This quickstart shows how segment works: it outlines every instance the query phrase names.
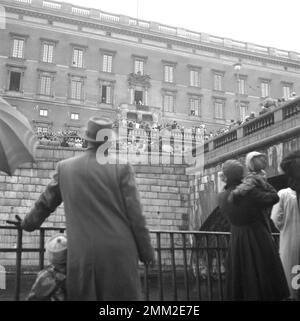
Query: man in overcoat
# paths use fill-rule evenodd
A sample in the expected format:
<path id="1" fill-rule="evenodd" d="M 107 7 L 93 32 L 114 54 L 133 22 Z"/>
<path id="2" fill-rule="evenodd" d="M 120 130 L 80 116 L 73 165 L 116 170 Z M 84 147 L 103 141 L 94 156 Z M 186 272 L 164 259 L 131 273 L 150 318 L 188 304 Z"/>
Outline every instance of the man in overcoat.
<path id="1" fill-rule="evenodd" d="M 46 218 L 63 202 L 65 211 L 66 223 L 66 230 L 68 241 L 67 274 L 67 300 L 111 301 L 134 300 L 141 300 L 141 291 L 138 270 L 138 259 L 147 265 L 154 262 L 154 251 L 151 245 L 150 235 L 143 215 L 138 191 L 136 186 L 134 170 L 130 164 L 100 164 L 96 156 L 97 150 L 102 143 L 97 141 L 97 132 L 103 129 L 112 129 L 112 121 L 108 119 L 92 117 L 89 121 L 83 137 L 89 144 L 88 149 L 81 155 L 61 161 L 57 165 L 57 170 L 52 179 L 31 210 L 25 217 L 21 224 L 22 228 L 27 231 L 32 231 L 40 227 Z"/>

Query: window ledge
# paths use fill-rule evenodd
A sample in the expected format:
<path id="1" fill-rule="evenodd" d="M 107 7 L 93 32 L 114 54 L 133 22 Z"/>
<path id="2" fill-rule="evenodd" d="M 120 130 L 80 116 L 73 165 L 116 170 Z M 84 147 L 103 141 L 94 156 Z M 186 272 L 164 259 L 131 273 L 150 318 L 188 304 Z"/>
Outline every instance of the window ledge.
<path id="1" fill-rule="evenodd" d="M 197 86 L 189 85 L 189 88 L 196 89 L 201 89 L 201 86 Z"/>
<path id="2" fill-rule="evenodd" d="M 213 89 L 213 92 L 220 94 L 225 94 L 225 92 L 226 91 L 222 90 Z"/>
<path id="3" fill-rule="evenodd" d="M 69 97 L 67 102 L 70 104 L 76 104 L 77 105 L 84 104 L 84 101 L 82 100 L 78 100 L 70 98 Z"/>
<path id="4" fill-rule="evenodd" d="M 22 97 L 24 92 L 22 91 L 16 91 L 6 90 L 5 93 L 6 94 L 10 96 L 21 97 Z"/>
<path id="5" fill-rule="evenodd" d="M 27 60 L 25 58 L 21 58 L 10 56 L 9 58 L 15 61 L 25 62 Z"/>

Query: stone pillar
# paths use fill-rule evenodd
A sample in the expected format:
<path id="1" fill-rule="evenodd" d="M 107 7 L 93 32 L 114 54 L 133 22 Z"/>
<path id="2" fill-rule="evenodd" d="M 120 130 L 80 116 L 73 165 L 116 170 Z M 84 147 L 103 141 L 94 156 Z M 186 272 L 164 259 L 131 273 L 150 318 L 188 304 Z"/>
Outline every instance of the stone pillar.
<path id="1" fill-rule="evenodd" d="M 119 16 L 120 20 L 119 19 L 120 24 L 127 25 L 129 25 L 129 22 L 130 18 L 129 17 L 124 15 L 121 15 Z"/>

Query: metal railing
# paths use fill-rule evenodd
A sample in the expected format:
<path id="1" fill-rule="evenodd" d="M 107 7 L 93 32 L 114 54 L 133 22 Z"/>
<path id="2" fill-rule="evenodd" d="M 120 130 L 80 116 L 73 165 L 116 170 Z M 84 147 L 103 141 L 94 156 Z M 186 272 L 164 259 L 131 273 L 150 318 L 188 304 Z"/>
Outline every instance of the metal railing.
<path id="1" fill-rule="evenodd" d="M 228 241 L 230 233 L 185 231 L 161 231 L 151 231 L 151 235 L 156 254 L 156 265 L 152 267 L 140 264 L 140 269 L 144 299 L 150 301 L 157 300 L 162 301 L 167 300 L 180 301 L 185 300 L 189 301 L 198 300 L 223 300 L 224 296 L 223 290 L 225 273 L 224 262 L 227 251 Z M 62 233 L 66 230 L 62 228 L 47 227 L 41 228 L 31 235 L 14 226 L 0 226 L 0 233 L 15 240 L 15 247 L 2 243 L 0 247 L 0 253 L 2 257 L 9 253 L 15 254 L 15 258 L 10 258 L 14 268 L 10 273 L 14 280 L 14 290 L 10 289 L 10 293 L 6 299 L 18 301 L 24 298 L 29 289 L 27 280 L 27 290 L 21 285 L 25 278 L 31 277 L 31 286 L 33 283 L 37 272 L 43 269 L 45 264 L 45 245 L 46 239 L 55 233 Z M 35 253 L 36 259 L 31 263 L 33 267 L 25 264 L 28 253 Z M 6 258 L 2 258 L 2 265 Z"/>

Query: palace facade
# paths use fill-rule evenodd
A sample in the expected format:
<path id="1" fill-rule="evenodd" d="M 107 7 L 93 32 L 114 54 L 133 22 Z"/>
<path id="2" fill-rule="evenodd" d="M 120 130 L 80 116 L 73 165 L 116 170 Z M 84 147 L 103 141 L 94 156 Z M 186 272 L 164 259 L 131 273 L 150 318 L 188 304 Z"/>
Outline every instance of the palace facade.
<path id="1" fill-rule="evenodd" d="M 0 30 L 0 94 L 29 118 L 37 131 L 77 129 L 85 124 L 89 117 L 96 115 L 105 115 L 115 118 L 119 116 L 139 120 L 159 123 L 176 121 L 187 128 L 205 123 L 209 130 L 215 130 L 228 124 L 233 120 L 242 119 L 252 111 L 259 112 L 263 100 L 267 97 L 278 98 L 290 96 L 291 92 L 300 92 L 300 54 L 283 50 L 227 39 L 121 15 L 117 15 L 94 9 L 83 8 L 60 2 L 37 0 L 0 0 L 0 8 L 5 17 Z"/>

